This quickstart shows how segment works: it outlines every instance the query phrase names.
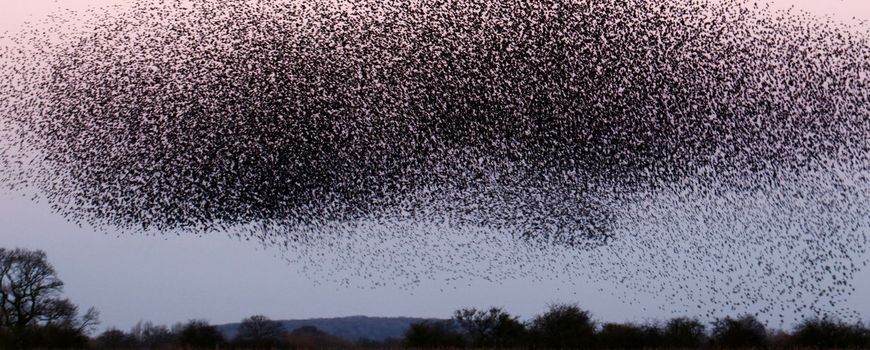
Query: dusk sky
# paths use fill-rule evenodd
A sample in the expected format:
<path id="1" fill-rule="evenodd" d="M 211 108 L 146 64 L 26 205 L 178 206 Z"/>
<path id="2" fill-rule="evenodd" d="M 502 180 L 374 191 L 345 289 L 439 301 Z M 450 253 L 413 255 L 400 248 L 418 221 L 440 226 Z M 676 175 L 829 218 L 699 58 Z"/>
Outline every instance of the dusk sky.
<path id="1" fill-rule="evenodd" d="M 347 287 L 328 281 L 319 281 L 303 274 L 298 266 L 288 263 L 276 249 L 240 240 L 220 233 L 201 236 L 168 234 L 151 236 L 118 234 L 75 225 L 54 212 L 43 202 L 31 201 L 27 193 L 0 192 L 0 247 L 19 247 L 45 250 L 65 284 L 66 295 L 81 306 L 95 306 L 101 311 L 102 327 L 111 326 L 127 329 L 141 320 L 170 324 L 196 318 L 206 319 L 216 324 L 234 322 L 254 314 L 263 314 L 275 319 L 291 319 L 359 315 L 378 316 L 448 317 L 454 309 L 470 306 L 501 306 L 525 318 L 531 317 L 553 302 L 576 302 L 593 313 L 597 319 L 612 321 L 640 321 L 685 313 L 678 310 L 672 313 L 656 308 L 661 303 L 654 295 L 639 295 L 637 304 L 628 303 L 607 291 L 609 287 L 599 283 L 583 284 L 582 279 L 539 281 L 526 278 L 493 282 L 472 278 L 448 283 L 423 279 L 418 286 L 406 288 L 390 285 L 372 288 Z M 27 21 L 37 19 L 56 9 L 82 9 L 116 3 L 108 0 L 64 0 L 42 1 L 0 0 L 0 31 L 14 31 Z M 773 0 L 775 7 L 785 8 L 792 6 L 811 13 L 848 21 L 853 18 L 870 20 L 870 3 L 866 0 Z M 870 269 L 864 268 L 854 279 L 855 291 L 846 304 L 870 322 Z"/>

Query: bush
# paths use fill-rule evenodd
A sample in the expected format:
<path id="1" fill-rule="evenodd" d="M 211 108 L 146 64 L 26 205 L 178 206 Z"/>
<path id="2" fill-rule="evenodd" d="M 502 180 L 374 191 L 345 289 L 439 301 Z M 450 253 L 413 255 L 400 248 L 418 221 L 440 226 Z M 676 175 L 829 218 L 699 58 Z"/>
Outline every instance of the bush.
<path id="1" fill-rule="evenodd" d="M 768 335 L 767 340 L 767 344 L 769 348 L 778 349 L 785 349 L 794 347 L 794 343 L 792 339 L 792 335 L 782 330 L 776 330 Z"/>
<path id="2" fill-rule="evenodd" d="M 165 325 L 155 325 L 150 322 L 139 322 L 131 329 L 130 334 L 135 337 L 136 340 L 140 347 L 152 350 L 166 347 L 175 342 L 175 335 Z"/>
<path id="3" fill-rule="evenodd" d="M 531 325 L 532 338 L 535 344 L 548 348 L 588 348 L 594 346 L 595 328 L 595 323 L 588 312 L 581 309 L 575 304 L 554 304 L 549 307 L 548 311 L 532 320 Z"/>
<path id="4" fill-rule="evenodd" d="M 286 332 L 283 326 L 280 322 L 274 321 L 265 316 L 257 315 L 245 319 L 241 322 L 237 335 L 233 341 L 233 345 L 239 348 L 254 349 L 270 349 L 280 347 L 283 343 L 285 339 L 283 339 Z"/>
<path id="5" fill-rule="evenodd" d="M 0 348 L 5 349 L 75 349 L 87 347 L 88 338 L 82 331 L 65 327 L 55 326 L 51 325 L 47 326 L 37 326 L 26 327 L 16 332 L 9 330 L 4 331 L 0 330 Z"/>
<path id="6" fill-rule="evenodd" d="M 118 329 L 111 328 L 99 335 L 96 339 L 101 349 L 129 349 L 137 346 L 137 339 L 132 334 L 128 334 Z"/>
<path id="7" fill-rule="evenodd" d="M 713 323 L 712 335 L 712 339 L 715 345 L 719 347 L 732 348 L 759 348 L 767 346 L 767 331 L 765 326 L 752 315 L 745 315 L 739 318 L 735 319 L 728 317 L 717 320 Z"/>
<path id="8" fill-rule="evenodd" d="M 436 321 L 438 322 L 427 321 L 423 322 L 412 324 L 405 334 L 405 346 L 412 348 L 440 348 L 465 347 L 465 342 L 463 336 L 454 329 L 453 321 Z"/>
<path id="9" fill-rule="evenodd" d="M 470 345 L 476 347 L 515 347 L 521 345 L 527 336 L 527 331 L 524 325 L 518 321 L 516 317 L 512 316 L 500 308 L 494 307 L 485 311 L 472 308 L 457 310 L 454 315 L 454 320 L 462 329 L 469 340 Z"/>
<path id="10" fill-rule="evenodd" d="M 202 320 L 190 320 L 187 324 L 183 325 L 178 333 L 178 345 L 185 347 L 195 348 L 199 349 L 214 348 L 225 343 L 223 336 L 217 329 L 206 321 Z"/>
<path id="11" fill-rule="evenodd" d="M 292 349 L 346 349 L 352 347 L 352 343 L 324 332 L 312 326 L 305 326 L 292 331 L 286 335 L 285 344 Z"/>
<path id="12" fill-rule="evenodd" d="M 870 347 L 870 331 L 861 324 L 850 325 L 842 322 L 825 319 L 812 318 L 804 321 L 794 329 L 792 339 L 794 345 L 806 347 L 829 348 L 865 348 Z"/>
<path id="13" fill-rule="evenodd" d="M 662 332 L 662 345 L 666 347 L 675 348 L 698 348 L 704 343 L 705 337 L 705 326 L 695 319 L 681 317 L 672 319 L 666 323 Z"/>
<path id="14" fill-rule="evenodd" d="M 657 327 L 653 326 L 641 326 L 628 323 L 628 324 L 606 323 L 598 334 L 597 344 L 600 348 L 609 349 L 637 349 L 655 347 L 659 346 L 661 335 Z"/>

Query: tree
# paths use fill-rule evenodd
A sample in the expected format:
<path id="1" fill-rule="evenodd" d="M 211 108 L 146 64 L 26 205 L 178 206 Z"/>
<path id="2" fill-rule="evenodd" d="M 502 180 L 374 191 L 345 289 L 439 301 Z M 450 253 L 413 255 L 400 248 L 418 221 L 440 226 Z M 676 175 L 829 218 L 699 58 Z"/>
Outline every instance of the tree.
<path id="1" fill-rule="evenodd" d="M 211 325 L 206 320 L 192 320 L 180 327 L 178 335 L 178 344 L 185 347 L 205 349 L 203 348 L 214 348 L 226 342 L 225 341 L 222 335 L 216 327 Z"/>
<path id="2" fill-rule="evenodd" d="M 120 330 L 114 328 L 110 328 L 105 331 L 96 338 L 102 348 L 107 349 L 126 349 L 135 347 L 137 344 L 137 340 L 132 334 L 128 334 Z"/>
<path id="3" fill-rule="evenodd" d="M 304 326 L 294 330 L 286 335 L 286 344 L 292 349 L 343 349 L 350 348 L 354 345 L 347 341 L 322 331 L 313 326 Z"/>
<path id="4" fill-rule="evenodd" d="M 492 337 L 489 345 L 498 348 L 515 348 L 527 343 L 529 334 L 528 330 L 523 323 L 520 322 L 517 317 L 508 314 L 504 312 L 498 315 L 496 325 L 493 330 Z"/>
<path id="5" fill-rule="evenodd" d="M 130 334 L 135 338 L 137 343 L 141 346 L 148 349 L 157 349 L 171 344 L 174 340 L 174 334 L 165 325 L 155 325 L 150 322 L 142 322 L 140 321 L 131 329 Z"/>
<path id="6" fill-rule="evenodd" d="M 59 326 L 46 325 L 48 326 L 34 326 L 25 328 L 23 331 L 15 334 L 11 344 L 4 346 L 0 346 L 0 348 L 9 349 L 15 348 L 24 349 L 78 349 L 85 348 L 88 342 L 88 337 L 81 332 L 74 329 L 58 327 Z"/>
<path id="7" fill-rule="evenodd" d="M 805 347 L 820 348 L 865 348 L 870 347 L 870 329 L 865 328 L 861 323 L 850 325 L 842 322 L 829 319 L 810 318 L 800 323 L 793 331 L 793 345 Z"/>
<path id="8" fill-rule="evenodd" d="M 85 334 L 91 333 L 99 322 L 99 312 L 93 307 L 89 308 L 82 316 L 78 317 L 78 306 L 74 305 L 69 299 L 56 299 L 50 302 L 46 314 L 42 319 L 45 325 L 58 327 L 59 328 L 75 330 Z"/>
<path id="9" fill-rule="evenodd" d="M 451 321 L 425 321 L 412 324 L 405 334 L 405 346 L 409 348 L 456 348 L 463 347 L 465 342 L 461 334 L 454 330 L 454 323 Z"/>
<path id="10" fill-rule="evenodd" d="M 670 319 L 664 326 L 662 337 L 665 346 L 675 348 L 698 348 L 703 344 L 705 337 L 705 326 L 696 320 L 684 317 Z"/>
<path id="11" fill-rule="evenodd" d="M 519 322 L 516 317 L 512 316 L 500 308 L 493 307 L 486 311 L 473 308 L 462 309 L 458 310 L 454 313 L 454 320 L 465 332 L 469 339 L 472 346 L 481 347 L 510 347 L 518 345 L 525 339 L 526 334 L 526 330 L 522 323 Z"/>
<path id="12" fill-rule="evenodd" d="M 576 304 L 554 304 L 549 306 L 548 311 L 532 320 L 531 325 L 531 331 L 536 343 L 547 348 L 588 348 L 594 345 L 595 323 L 587 311 L 580 309 Z"/>
<path id="13" fill-rule="evenodd" d="M 610 349 L 637 349 L 655 347 L 658 345 L 658 332 L 655 327 L 641 326 L 629 323 L 628 324 L 606 323 L 602 328 L 598 335 L 598 344 L 601 348 Z"/>
<path id="14" fill-rule="evenodd" d="M 282 343 L 286 331 L 280 322 L 274 321 L 265 316 L 257 315 L 244 319 L 239 326 L 238 333 L 234 340 L 235 344 L 240 347 L 262 349 L 267 349 L 276 347 Z"/>
<path id="15" fill-rule="evenodd" d="M 44 252 L 38 251 L 28 251 L 20 249 L 8 250 L 0 247 L 0 326 L 14 330 L 19 330 L 33 324 L 46 317 L 52 317 L 60 311 L 57 307 L 62 305 L 57 302 L 56 297 L 62 292 L 63 283 L 57 278 L 54 268 L 48 263 Z"/>
<path id="16" fill-rule="evenodd" d="M 728 317 L 714 321 L 712 331 L 712 339 L 717 347 L 730 348 L 758 348 L 766 346 L 767 332 L 766 327 L 753 316 L 748 314 L 736 319 Z"/>
<path id="17" fill-rule="evenodd" d="M 63 283 L 58 277 L 54 268 L 47 260 L 46 254 L 39 250 L 33 251 L 22 249 L 10 249 L 0 248 L 0 328 L 18 340 L 14 341 L 19 348 L 31 346 L 48 346 L 40 342 L 47 339 L 75 339 L 80 340 L 98 324 L 99 314 L 95 308 L 90 308 L 80 318 L 78 307 L 69 300 L 61 297 Z M 52 340 L 53 347 L 58 347 L 57 343 Z M 54 336 L 39 335 L 50 333 Z"/>

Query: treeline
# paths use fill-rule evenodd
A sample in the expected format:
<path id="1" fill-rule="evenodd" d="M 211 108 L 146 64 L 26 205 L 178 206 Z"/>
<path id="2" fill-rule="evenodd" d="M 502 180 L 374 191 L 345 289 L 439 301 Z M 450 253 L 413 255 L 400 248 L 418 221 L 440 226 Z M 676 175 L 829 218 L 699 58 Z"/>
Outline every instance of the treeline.
<path id="1" fill-rule="evenodd" d="M 310 326 L 287 331 L 281 323 L 262 316 L 252 316 L 242 321 L 234 338 L 226 340 L 216 327 L 204 321 L 196 320 L 170 327 L 140 323 L 127 332 L 111 328 L 89 342 L 92 349 L 274 349 L 421 348 L 455 349 L 459 348 L 552 349 L 751 349 L 780 349 L 803 348 L 828 349 L 870 349 L 870 330 L 861 323 L 850 324 L 829 319 L 812 318 L 800 323 L 789 332 L 769 329 L 754 316 L 725 317 L 706 324 L 696 319 L 681 317 L 665 321 L 641 324 L 629 323 L 601 323 L 594 320 L 590 313 L 573 304 L 555 304 L 526 323 L 500 308 L 480 309 L 471 308 L 458 310 L 450 320 L 428 321 L 412 324 L 403 338 L 379 342 L 364 340 L 353 342 L 330 335 Z"/>
<path id="2" fill-rule="evenodd" d="M 655 322 L 643 324 L 627 323 L 599 323 L 593 320 L 590 313 L 573 304 L 557 304 L 528 322 L 523 322 L 500 308 L 457 310 L 451 320 L 413 324 L 405 335 L 404 346 L 411 348 L 519 348 L 542 349 L 637 349 L 768 348 L 780 349 L 787 348 L 870 348 L 870 330 L 861 323 L 849 324 L 835 320 L 815 318 L 802 321 L 790 332 L 769 329 L 753 315 L 721 318 L 707 325 L 696 319 L 681 317 L 662 322 Z"/>
<path id="3" fill-rule="evenodd" d="M 525 323 L 500 308 L 480 309 L 470 308 L 456 311 L 451 319 L 418 323 L 410 326 L 403 338 L 378 342 L 362 340 L 352 341 L 336 337 L 309 326 L 291 330 L 284 329 L 283 325 L 264 316 L 254 316 L 244 319 L 233 339 L 226 339 L 217 327 L 202 320 L 194 320 L 170 327 L 141 322 L 129 331 L 109 329 L 92 338 L 89 336 L 98 322 L 98 313 L 93 307 L 80 314 L 78 306 L 62 296 L 63 284 L 42 251 L 0 248 L 0 350 L 12 349 L 307 349 L 370 348 L 446 348 L 609 349 L 674 348 L 690 349 L 713 348 L 870 348 L 870 330 L 861 323 L 851 324 L 829 319 L 805 319 L 789 332 L 768 329 L 753 316 L 726 317 L 708 324 L 686 317 L 644 324 L 596 322 L 588 312 L 573 304 L 557 304 Z"/>
<path id="4" fill-rule="evenodd" d="M 226 339 L 217 327 L 203 320 L 193 320 L 170 327 L 140 322 L 128 332 L 116 329 L 109 329 L 94 338 L 90 343 L 91 349 L 332 349 L 357 347 L 358 345 L 323 332 L 312 326 L 301 327 L 290 331 L 285 330 L 281 323 L 262 316 L 253 316 L 242 320 L 236 336 L 231 339 Z"/>

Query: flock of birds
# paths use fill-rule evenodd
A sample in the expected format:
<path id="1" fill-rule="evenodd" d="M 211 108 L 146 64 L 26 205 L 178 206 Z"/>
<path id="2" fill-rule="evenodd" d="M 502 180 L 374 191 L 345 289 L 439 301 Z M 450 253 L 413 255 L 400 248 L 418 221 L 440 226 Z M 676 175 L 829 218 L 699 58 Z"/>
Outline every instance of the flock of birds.
<path id="1" fill-rule="evenodd" d="M 502 280 L 524 276 L 603 286 L 629 300 L 652 294 L 669 306 L 715 315 L 737 311 L 786 315 L 843 312 L 842 302 L 853 290 L 851 279 L 866 264 L 870 211 L 870 40 L 866 29 L 798 12 L 776 11 L 742 0 L 376 0 L 141 0 L 112 8 L 60 12 L 8 34 L 0 58 L 0 182 L 44 200 L 70 221 L 110 231 L 193 234 L 224 232 L 282 249 L 285 257 L 315 278 L 353 285 L 418 285 L 421 281 Z"/>

